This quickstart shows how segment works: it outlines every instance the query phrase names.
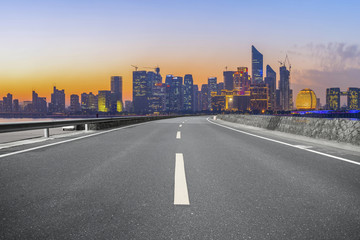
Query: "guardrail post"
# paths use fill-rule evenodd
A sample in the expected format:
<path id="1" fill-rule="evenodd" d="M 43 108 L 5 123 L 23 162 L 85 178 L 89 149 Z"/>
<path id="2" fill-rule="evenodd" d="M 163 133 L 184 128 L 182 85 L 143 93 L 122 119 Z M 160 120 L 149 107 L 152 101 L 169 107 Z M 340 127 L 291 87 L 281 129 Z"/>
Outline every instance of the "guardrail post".
<path id="1" fill-rule="evenodd" d="M 85 131 L 89 131 L 89 124 L 85 124 Z"/>
<path id="2" fill-rule="evenodd" d="M 49 128 L 45 128 L 44 131 L 44 136 L 45 138 L 49 138 L 49 134 L 50 136 L 49 132 Z"/>

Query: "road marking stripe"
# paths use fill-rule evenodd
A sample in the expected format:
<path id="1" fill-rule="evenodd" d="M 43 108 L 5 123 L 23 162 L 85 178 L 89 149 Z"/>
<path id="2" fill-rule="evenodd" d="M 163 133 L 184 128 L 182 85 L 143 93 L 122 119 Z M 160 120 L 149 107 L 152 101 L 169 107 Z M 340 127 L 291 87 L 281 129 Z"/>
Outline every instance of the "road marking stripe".
<path id="1" fill-rule="evenodd" d="M 325 156 L 339 160 L 357 165 L 360 165 L 360 162 L 358 162 L 348 159 L 324 153 L 307 148 L 303 148 L 305 147 L 301 145 L 294 145 L 280 141 L 272 139 L 254 134 L 243 131 L 230 127 L 222 125 L 221 124 L 210 121 L 208 117 L 207 120 L 207 121 L 213 124 L 235 131 L 252 136 L 262 139 L 274 142 L 292 147 L 306 151 L 314 153 Z"/>
<path id="2" fill-rule="evenodd" d="M 179 127 L 182 127 L 182 124 L 180 124 Z"/>
<path id="3" fill-rule="evenodd" d="M 86 138 L 103 134 L 108 133 L 113 131 L 117 131 L 122 129 L 126 129 L 127 128 L 141 125 L 150 123 L 151 122 L 146 122 L 144 123 L 140 123 L 118 128 L 100 132 L 88 135 L 83 136 L 76 138 L 66 140 L 58 142 L 40 146 L 22 150 L 9 153 L 0 155 L 0 158 L 18 154 L 31 151 L 48 147 L 74 141 Z"/>
<path id="4" fill-rule="evenodd" d="M 174 188 L 174 205 L 190 205 L 187 185 L 185 171 L 183 155 L 182 153 L 176 153 L 175 160 L 175 167 Z"/>
<path id="5" fill-rule="evenodd" d="M 182 132 L 178 131 L 177 130 L 176 139 L 181 139 L 181 133 Z"/>

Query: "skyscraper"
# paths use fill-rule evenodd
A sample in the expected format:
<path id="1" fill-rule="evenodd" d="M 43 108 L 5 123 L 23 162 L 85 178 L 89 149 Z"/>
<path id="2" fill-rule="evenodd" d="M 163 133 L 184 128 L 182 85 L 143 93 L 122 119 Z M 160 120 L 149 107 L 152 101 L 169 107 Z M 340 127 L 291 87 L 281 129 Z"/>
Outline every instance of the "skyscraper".
<path id="1" fill-rule="evenodd" d="M 47 105 L 46 98 L 44 97 L 39 97 L 37 93 L 34 90 L 32 93 L 32 99 L 31 110 L 32 112 L 41 113 L 46 113 L 47 111 Z"/>
<path id="2" fill-rule="evenodd" d="M 280 104 L 279 109 L 284 111 L 288 111 L 291 110 L 292 103 L 292 99 L 290 87 L 290 73 L 287 69 L 285 65 L 284 65 L 280 67 L 280 79 L 279 83 L 280 97 Z"/>
<path id="3" fill-rule="evenodd" d="M 184 78 L 184 84 L 183 103 L 183 110 L 188 112 L 193 111 L 193 78 L 191 74 L 187 74 Z"/>
<path id="4" fill-rule="evenodd" d="M 12 112 L 13 110 L 13 98 L 12 94 L 8 93 L 6 97 L 3 97 L 3 111 L 6 112 Z"/>
<path id="5" fill-rule="evenodd" d="M 198 85 L 193 85 L 193 106 L 192 104 L 193 108 L 193 112 L 195 112 L 199 111 L 199 107 L 198 109 L 199 104 L 198 101 L 199 103 Z"/>
<path id="6" fill-rule="evenodd" d="M 147 96 L 149 91 L 147 81 L 146 83 L 146 78 L 147 76 L 146 71 L 133 71 L 133 100 L 134 112 L 139 114 L 140 113 L 146 113 L 148 108 Z"/>
<path id="7" fill-rule="evenodd" d="M 110 112 L 111 106 L 111 91 L 103 90 L 102 91 L 98 91 L 98 111 L 101 112 Z"/>
<path id="8" fill-rule="evenodd" d="M 232 71 L 224 71 L 223 74 L 224 78 L 224 82 L 225 88 L 226 90 L 230 90 L 230 91 L 234 89 L 234 84 L 233 86 L 234 81 L 233 78 L 233 74 L 236 72 Z"/>
<path id="9" fill-rule="evenodd" d="M 240 92 L 240 96 L 241 95 L 247 94 L 250 90 L 250 82 L 248 74 L 248 68 L 246 67 L 238 67 L 238 71 L 235 72 L 233 76 L 233 78 L 234 84 L 233 82 L 234 89 L 238 90 Z"/>
<path id="10" fill-rule="evenodd" d="M 121 112 L 122 110 L 123 103 L 122 102 L 122 77 L 120 76 L 112 76 L 111 79 L 111 112 Z"/>
<path id="11" fill-rule="evenodd" d="M 212 93 L 216 95 L 217 93 L 217 78 L 215 77 L 212 77 L 208 78 L 208 105 L 209 103 L 208 109 L 211 109 L 211 97 Z"/>
<path id="12" fill-rule="evenodd" d="M 54 85 L 53 92 L 51 95 L 51 101 L 49 104 L 49 112 L 55 113 L 64 113 L 65 111 L 65 94 L 64 89 L 62 90 L 58 90 Z"/>
<path id="13" fill-rule="evenodd" d="M 266 67 L 266 73 L 265 82 L 268 86 L 269 94 L 269 109 L 274 110 L 276 107 L 276 73 L 268 64 Z"/>
<path id="14" fill-rule="evenodd" d="M 171 81 L 170 88 L 170 102 L 169 100 L 170 109 L 169 107 L 170 112 L 179 112 L 183 110 L 183 86 L 183 78 L 181 77 L 173 77 Z"/>
<path id="15" fill-rule="evenodd" d="M 217 84 L 217 95 L 221 95 L 221 90 L 225 89 L 224 84 L 224 82 L 221 82 Z"/>
<path id="16" fill-rule="evenodd" d="M 208 84 L 203 84 L 201 88 L 201 109 L 199 110 L 203 110 L 205 111 L 209 110 L 209 96 L 208 98 L 209 93 Z"/>
<path id="17" fill-rule="evenodd" d="M 262 83 L 263 81 L 263 55 L 252 45 L 252 83 Z"/>
<path id="18" fill-rule="evenodd" d="M 81 109 L 80 106 L 79 96 L 75 94 L 72 94 L 70 97 L 70 112 L 80 112 Z"/>

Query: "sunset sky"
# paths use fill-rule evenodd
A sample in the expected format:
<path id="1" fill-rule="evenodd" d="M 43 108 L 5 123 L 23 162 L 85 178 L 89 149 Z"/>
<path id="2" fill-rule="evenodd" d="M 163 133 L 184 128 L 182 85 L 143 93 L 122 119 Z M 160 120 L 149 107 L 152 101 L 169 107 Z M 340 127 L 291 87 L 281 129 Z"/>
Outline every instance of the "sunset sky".
<path id="1" fill-rule="evenodd" d="M 195 84 L 207 83 L 207 78 L 213 76 L 218 77 L 218 82 L 222 82 L 225 66 L 234 71 L 239 65 L 249 67 L 251 73 L 251 45 L 255 46 L 264 56 L 264 71 L 267 63 L 279 74 L 279 62 L 288 54 L 292 66 L 291 83 L 295 96 L 302 88 L 312 88 L 321 99 L 321 103 L 325 104 L 325 88 L 330 87 L 360 87 L 360 1 L 307 1 L 249 1 L 233 0 L 215 1 L 179 0 L 169 1 L 148 0 L 108 1 L 73 1 L 63 0 L 29 1 L 5 0 L 0 2 L 0 98 L 9 92 L 22 101 L 31 99 L 31 91 L 35 90 L 42 97 L 47 97 L 48 102 L 54 85 L 65 90 L 67 103 L 70 95 L 110 89 L 110 76 L 115 75 L 123 76 L 124 101 L 132 98 L 132 65 L 143 67 L 159 66 L 164 79 L 167 74 L 182 76 L 193 73 Z"/>

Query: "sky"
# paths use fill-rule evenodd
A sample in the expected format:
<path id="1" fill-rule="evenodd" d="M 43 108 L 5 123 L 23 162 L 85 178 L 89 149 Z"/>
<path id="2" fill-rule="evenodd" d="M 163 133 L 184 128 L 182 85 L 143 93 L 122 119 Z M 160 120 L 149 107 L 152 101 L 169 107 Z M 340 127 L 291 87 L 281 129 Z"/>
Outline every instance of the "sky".
<path id="1" fill-rule="evenodd" d="M 241 66 L 249 67 L 251 73 L 251 45 L 255 46 L 264 56 L 264 72 L 267 63 L 277 72 L 279 80 L 279 61 L 283 61 L 287 53 L 292 66 L 290 83 L 295 95 L 303 88 L 312 88 L 321 100 L 321 104 L 325 104 L 325 91 L 327 87 L 339 87 L 345 90 L 349 87 L 360 87 L 360 2 L 351 0 L 345 1 L 320 0 L 284 1 L 245 1 L 241 0 L 203 1 L 122 0 L 82 1 L 56 0 L 36 1 L 2 0 L 0 4 L 0 97 L 5 96 L 8 92 L 21 101 L 31 100 L 31 92 L 34 90 L 49 101 L 53 86 L 65 90 L 68 104 L 70 95 L 110 89 L 110 76 L 123 76 L 123 100 L 132 100 L 132 64 L 141 67 L 160 67 L 163 80 L 168 73 L 178 76 L 193 74 L 194 84 L 206 84 L 208 77 L 217 77 L 219 82 L 223 82 L 223 72 L 227 66 L 229 71 Z"/>

